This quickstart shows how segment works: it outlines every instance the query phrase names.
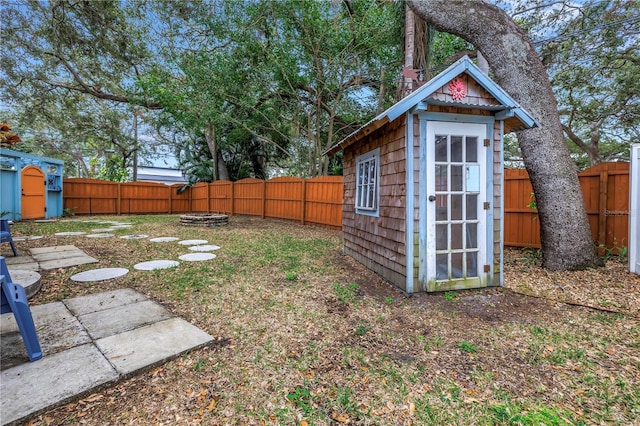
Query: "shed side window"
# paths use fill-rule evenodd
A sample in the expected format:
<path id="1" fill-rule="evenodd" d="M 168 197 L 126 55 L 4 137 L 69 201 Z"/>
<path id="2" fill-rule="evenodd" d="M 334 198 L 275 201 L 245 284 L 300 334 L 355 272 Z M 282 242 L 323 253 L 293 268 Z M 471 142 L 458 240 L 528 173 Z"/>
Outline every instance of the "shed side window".
<path id="1" fill-rule="evenodd" d="M 362 214 L 377 215 L 378 211 L 379 175 L 379 149 L 376 149 L 360 156 L 356 158 L 356 211 Z"/>

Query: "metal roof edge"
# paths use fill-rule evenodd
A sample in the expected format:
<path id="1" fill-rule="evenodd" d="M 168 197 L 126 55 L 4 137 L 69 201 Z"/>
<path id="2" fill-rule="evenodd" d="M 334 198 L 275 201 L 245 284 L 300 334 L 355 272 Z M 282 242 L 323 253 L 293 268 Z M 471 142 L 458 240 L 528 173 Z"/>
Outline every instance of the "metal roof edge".
<path id="1" fill-rule="evenodd" d="M 380 115 L 369 122 L 343 139 L 342 140 L 323 152 L 323 155 L 327 155 L 331 156 L 343 149 L 349 146 L 358 140 L 362 137 L 376 130 L 384 125 L 390 121 L 388 117 Z"/>
<path id="2" fill-rule="evenodd" d="M 39 160 L 54 164 L 64 165 L 64 161 L 55 158 L 42 156 L 37 154 L 27 153 L 6 148 L 0 148 L 0 153 L 6 156 L 26 158 L 33 160 Z"/>

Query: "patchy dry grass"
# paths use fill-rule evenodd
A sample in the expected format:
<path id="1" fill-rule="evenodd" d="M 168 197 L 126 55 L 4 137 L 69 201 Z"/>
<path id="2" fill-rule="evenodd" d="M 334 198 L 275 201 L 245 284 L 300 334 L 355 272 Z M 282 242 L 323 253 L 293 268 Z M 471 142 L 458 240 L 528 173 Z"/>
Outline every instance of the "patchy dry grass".
<path id="1" fill-rule="evenodd" d="M 506 288 L 407 297 L 341 253 L 341 232 L 278 221 L 233 216 L 228 227 L 207 229 L 179 227 L 177 215 L 95 218 L 134 222 L 134 228 L 117 232 L 204 239 L 222 247 L 214 261 L 181 264 L 179 268 L 154 272 L 133 271 L 123 278 L 91 285 L 70 282 L 69 277 L 96 264 L 43 273 L 44 288 L 31 302 L 37 304 L 115 288 L 131 287 L 154 299 L 215 337 L 215 343 L 81 400 L 56 408 L 32 420 L 31 425 L 88 424 L 92 425 L 139 424 L 179 425 L 266 424 L 304 425 L 347 424 L 376 425 L 428 424 L 633 424 L 640 416 L 640 331 L 636 306 L 640 280 L 624 271 L 624 265 L 609 261 L 606 269 L 550 277 L 519 251 L 510 252 L 505 265 Z M 52 232 L 95 229 L 95 224 L 61 221 L 51 224 L 17 223 L 13 233 L 46 235 L 44 239 L 18 243 L 20 248 L 74 244 L 100 260 L 100 267 L 129 267 L 140 261 L 176 258 L 187 250 L 174 243 L 152 243 L 147 240 L 92 240 L 81 237 L 54 237 Z M 516 293 L 527 291 L 538 298 Z M 578 306 L 585 303 L 601 310 Z"/>

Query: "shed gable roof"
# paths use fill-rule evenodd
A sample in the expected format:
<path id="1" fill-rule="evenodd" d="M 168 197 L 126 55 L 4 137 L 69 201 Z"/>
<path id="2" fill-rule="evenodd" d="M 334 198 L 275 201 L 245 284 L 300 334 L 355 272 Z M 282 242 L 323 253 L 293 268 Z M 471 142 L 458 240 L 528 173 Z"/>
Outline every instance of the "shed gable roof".
<path id="1" fill-rule="evenodd" d="M 396 119 L 412 109 L 418 107 L 426 108 L 427 104 L 456 106 L 495 111 L 497 119 L 517 119 L 509 131 L 526 129 L 537 126 L 536 120 L 496 83 L 487 76 L 472 62 L 468 56 L 464 56 L 441 73 L 383 112 L 325 152 L 327 155 L 332 155 L 359 140 L 385 124 Z M 497 102 L 481 103 L 468 103 L 463 101 L 457 101 L 433 95 L 455 78 L 465 74 L 471 78 L 491 96 Z"/>

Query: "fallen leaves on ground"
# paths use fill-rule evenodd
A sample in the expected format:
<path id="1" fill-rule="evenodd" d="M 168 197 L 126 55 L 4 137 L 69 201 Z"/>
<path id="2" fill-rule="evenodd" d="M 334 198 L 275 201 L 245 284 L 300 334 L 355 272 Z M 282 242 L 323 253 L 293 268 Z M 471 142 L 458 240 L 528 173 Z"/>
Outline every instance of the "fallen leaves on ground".
<path id="1" fill-rule="evenodd" d="M 457 292 L 453 298 L 437 294 L 419 294 L 408 297 L 341 252 L 341 232 L 286 222 L 233 216 L 229 226 L 217 229 L 181 228 L 175 215 L 146 222 L 138 217 L 113 218 L 137 223 L 135 232 L 158 236 L 174 235 L 184 239 L 203 238 L 221 247 L 211 263 L 182 264 L 179 269 L 158 274 L 134 271 L 124 277 L 91 285 L 72 283 L 68 277 L 98 264 L 43 273 L 44 286 L 32 303 L 42 303 L 119 288 L 133 287 L 215 337 L 212 344 L 36 417 L 30 425 L 84 424 L 207 425 L 441 424 L 542 423 L 632 424 L 638 412 L 631 402 L 640 399 L 640 358 L 638 354 L 640 277 L 628 273 L 622 263 L 610 260 L 605 268 L 569 273 L 547 273 L 522 251 L 509 249 L 505 255 L 505 288 Z M 152 257 L 175 258 L 184 252 L 182 247 L 137 241 L 104 241 L 46 236 L 28 244 L 51 245 L 74 244 L 100 260 L 99 267 L 127 267 Z"/>

